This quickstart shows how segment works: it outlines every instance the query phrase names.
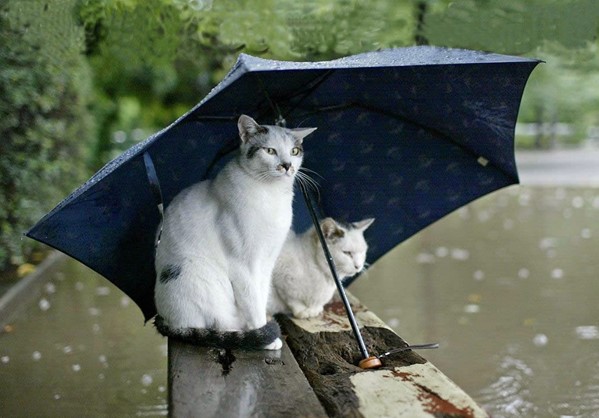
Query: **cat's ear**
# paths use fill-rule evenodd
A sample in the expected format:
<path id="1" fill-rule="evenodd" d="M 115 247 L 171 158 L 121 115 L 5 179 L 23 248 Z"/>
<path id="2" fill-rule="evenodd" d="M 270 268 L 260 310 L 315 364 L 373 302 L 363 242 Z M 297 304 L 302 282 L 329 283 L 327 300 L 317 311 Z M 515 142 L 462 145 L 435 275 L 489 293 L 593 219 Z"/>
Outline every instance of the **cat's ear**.
<path id="1" fill-rule="evenodd" d="M 345 236 L 345 231 L 331 218 L 325 218 L 320 222 L 320 226 L 324 236 L 328 239 L 333 240 L 339 239 Z"/>
<path id="2" fill-rule="evenodd" d="M 238 124 L 239 134 L 241 139 L 244 144 L 254 135 L 258 133 L 264 133 L 269 132 L 267 128 L 260 125 L 252 118 L 246 115 L 241 115 L 238 120 Z"/>
<path id="3" fill-rule="evenodd" d="M 366 230 L 375 220 L 375 218 L 370 218 L 355 222 L 351 224 L 353 228 L 362 231 Z"/>
<path id="4" fill-rule="evenodd" d="M 295 138 L 297 140 L 301 143 L 305 137 L 315 131 L 318 128 L 294 128 L 289 130 L 291 133 Z"/>

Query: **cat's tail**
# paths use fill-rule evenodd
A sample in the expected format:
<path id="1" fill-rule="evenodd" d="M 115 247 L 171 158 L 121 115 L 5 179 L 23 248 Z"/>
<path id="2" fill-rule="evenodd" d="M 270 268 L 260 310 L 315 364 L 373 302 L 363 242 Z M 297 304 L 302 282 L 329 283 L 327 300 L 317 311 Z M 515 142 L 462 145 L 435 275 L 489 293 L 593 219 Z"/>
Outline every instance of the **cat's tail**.
<path id="1" fill-rule="evenodd" d="M 159 333 L 164 336 L 176 339 L 191 344 L 200 346 L 213 347 L 228 349 L 238 348 L 251 349 L 260 349 L 272 343 L 281 336 L 280 327 L 276 321 L 272 320 L 262 327 L 246 331 L 220 331 L 212 329 L 192 328 L 173 328 L 169 327 L 163 317 L 157 315 L 154 320 L 154 324 Z"/>

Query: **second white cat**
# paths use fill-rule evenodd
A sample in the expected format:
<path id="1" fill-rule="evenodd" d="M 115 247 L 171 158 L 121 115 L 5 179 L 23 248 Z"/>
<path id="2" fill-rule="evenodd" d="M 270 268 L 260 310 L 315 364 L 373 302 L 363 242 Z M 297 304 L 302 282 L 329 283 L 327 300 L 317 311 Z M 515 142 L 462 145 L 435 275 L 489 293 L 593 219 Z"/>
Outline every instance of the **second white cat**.
<path id="1" fill-rule="evenodd" d="M 299 236 L 290 231 L 273 271 L 272 286 L 268 306 L 268 313 L 272 315 L 279 313 L 289 313 L 298 318 L 308 318 L 318 316 L 322 311 L 324 306 L 332 297 L 336 288 L 314 226 Z M 341 225 L 331 218 L 325 218 L 320 224 L 334 262 L 340 279 L 352 276 L 363 270 L 368 247 L 363 234 L 375 219 L 367 219 L 347 225 Z"/>

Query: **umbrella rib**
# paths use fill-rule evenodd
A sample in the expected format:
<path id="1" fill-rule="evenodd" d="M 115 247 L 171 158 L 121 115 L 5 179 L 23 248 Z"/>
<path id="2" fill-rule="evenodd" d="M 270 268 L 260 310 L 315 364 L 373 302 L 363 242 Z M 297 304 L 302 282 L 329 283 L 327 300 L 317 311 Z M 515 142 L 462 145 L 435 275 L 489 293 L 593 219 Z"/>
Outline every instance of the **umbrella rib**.
<path id="1" fill-rule="evenodd" d="M 286 111 L 286 115 L 289 115 L 305 101 L 305 99 L 309 97 L 311 93 L 315 91 L 318 87 L 332 75 L 334 71 L 330 70 L 320 76 L 314 79 L 308 84 L 306 88 L 295 93 L 291 95 L 286 98 L 287 100 L 291 98 L 295 97 L 301 94 L 304 94 L 293 106 Z"/>
<path id="2" fill-rule="evenodd" d="M 330 112 L 359 107 L 360 108 L 399 120 L 411 123 L 415 126 L 425 129 L 434 133 L 435 135 L 447 140 L 457 146 L 464 151 L 474 156 L 474 158 L 478 160 L 482 157 L 484 160 L 484 166 L 491 165 L 507 176 L 517 181 L 519 180 L 513 177 L 510 173 L 492 163 L 487 156 L 482 156 L 476 153 L 472 150 L 453 140 L 447 135 L 438 130 L 422 124 L 403 115 L 388 111 L 375 107 L 356 102 L 352 102 L 343 104 L 317 108 L 309 110 L 299 116 L 303 117 L 325 112 Z"/>

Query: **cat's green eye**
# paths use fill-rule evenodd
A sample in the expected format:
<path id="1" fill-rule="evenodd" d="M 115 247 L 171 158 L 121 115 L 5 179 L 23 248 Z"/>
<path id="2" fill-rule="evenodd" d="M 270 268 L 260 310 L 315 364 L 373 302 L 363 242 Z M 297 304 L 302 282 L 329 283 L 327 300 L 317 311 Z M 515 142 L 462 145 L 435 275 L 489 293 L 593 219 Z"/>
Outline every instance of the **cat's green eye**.
<path id="1" fill-rule="evenodd" d="M 297 156 L 300 152 L 300 148 L 298 147 L 294 147 L 293 149 L 292 147 L 291 154 L 293 156 Z"/>
<path id="2" fill-rule="evenodd" d="M 275 155 L 277 154 L 275 149 L 273 148 L 265 148 L 266 152 L 270 155 Z"/>

